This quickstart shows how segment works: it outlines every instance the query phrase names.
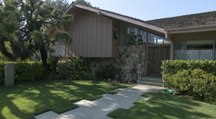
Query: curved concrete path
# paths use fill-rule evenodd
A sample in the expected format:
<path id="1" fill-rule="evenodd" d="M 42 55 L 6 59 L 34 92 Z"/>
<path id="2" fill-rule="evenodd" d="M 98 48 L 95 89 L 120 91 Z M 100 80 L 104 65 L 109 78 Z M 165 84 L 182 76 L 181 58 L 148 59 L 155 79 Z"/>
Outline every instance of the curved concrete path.
<path id="1" fill-rule="evenodd" d="M 133 104 L 136 100 L 140 98 L 143 93 L 148 92 L 156 92 L 163 88 L 163 87 L 144 85 L 137 85 L 133 87 L 125 89 L 118 89 L 118 93 L 116 94 L 104 94 L 102 98 L 93 101 L 83 100 L 79 101 L 73 104 L 75 104 L 79 106 L 79 107 L 75 109 L 71 110 L 61 114 L 57 114 L 57 113 L 51 111 L 38 115 L 35 116 L 35 119 L 113 119 L 109 117 L 107 117 L 107 114 L 119 108 L 128 109 L 133 106 Z"/>

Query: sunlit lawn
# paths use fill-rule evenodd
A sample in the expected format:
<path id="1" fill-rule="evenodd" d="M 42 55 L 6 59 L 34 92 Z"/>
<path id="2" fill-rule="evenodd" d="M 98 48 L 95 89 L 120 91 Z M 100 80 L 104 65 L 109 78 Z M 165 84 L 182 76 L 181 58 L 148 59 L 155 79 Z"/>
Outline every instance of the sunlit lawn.
<path id="1" fill-rule="evenodd" d="M 119 109 L 109 114 L 109 116 L 110 116 L 116 119 L 216 119 L 216 105 L 214 105 L 198 101 L 193 100 L 188 98 L 180 97 L 175 97 L 171 95 L 162 94 L 156 93 L 150 93 L 146 95 L 145 96 L 151 99 L 147 100 L 141 99 L 137 101 L 133 107 L 128 110 L 123 109 Z"/>
<path id="2" fill-rule="evenodd" d="M 48 110 L 52 110 L 58 113 L 60 113 L 72 108 L 73 108 L 77 107 L 72 103 L 74 102 L 83 99 L 87 99 L 91 100 L 95 99 L 99 97 L 103 94 L 106 93 L 110 93 L 114 92 L 114 89 L 122 87 L 127 87 L 131 85 L 121 84 L 114 84 L 102 82 L 98 83 L 93 82 L 89 81 L 51 81 L 47 82 L 43 81 L 44 82 L 34 82 L 22 84 L 17 85 L 9 87 L 0 86 L 0 107 L 1 111 L 0 115 L 0 119 L 26 119 L 33 118 L 34 114 L 40 113 L 45 111 Z"/>

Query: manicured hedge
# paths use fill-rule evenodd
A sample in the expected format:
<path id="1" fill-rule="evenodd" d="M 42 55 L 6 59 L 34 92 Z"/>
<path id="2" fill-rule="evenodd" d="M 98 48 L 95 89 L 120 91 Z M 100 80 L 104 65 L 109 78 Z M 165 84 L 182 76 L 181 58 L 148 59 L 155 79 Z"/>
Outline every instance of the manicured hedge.
<path id="1" fill-rule="evenodd" d="M 15 68 L 15 82 L 18 82 L 32 80 L 41 80 L 39 79 L 43 78 L 44 74 L 43 66 L 42 66 L 41 62 L 26 61 L 24 62 L 11 62 L 9 63 L 13 63 Z M 7 62 L 3 61 L 0 61 L 0 83 L 3 83 L 4 79 L 4 67 Z"/>
<path id="2" fill-rule="evenodd" d="M 184 70 L 191 69 L 201 69 L 209 73 L 211 73 L 215 75 L 216 75 L 216 61 L 214 60 L 166 60 L 168 61 L 163 61 L 162 66 L 163 72 L 161 73 L 166 76 L 168 74 L 174 74 L 178 72 L 180 70 L 186 69 Z"/>
<path id="3" fill-rule="evenodd" d="M 11 62 L 9 63 L 13 63 L 15 68 L 15 82 L 22 82 L 35 80 L 46 79 L 62 79 L 85 80 L 90 80 L 95 79 L 94 76 L 94 74 L 88 66 L 87 62 L 83 59 L 78 57 L 72 57 L 74 58 L 69 58 L 62 60 L 60 60 L 57 64 L 51 64 L 51 67 L 56 70 L 50 70 L 50 72 L 45 72 L 45 70 L 44 70 L 41 62 L 28 61 L 16 62 Z M 4 67 L 7 62 L 3 61 L 0 61 L 0 83 L 1 85 L 4 81 Z"/>
<path id="4" fill-rule="evenodd" d="M 198 60 L 197 61 L 193 60 L 171 60 L 169 61 L 163 61 L 162 66 L 162 74 L 164 82 L 164 85 L 169 88 L 175 89 L 178 94 L 181 94 L 188 95 L 200 98 L 208 101 L 212 101 L 216 102 L 216 61 Z"/>
<path id="5" fill-rule="evenodd" d="M 83 58 L 77 57 L 71 57 L 73 58 L 69 58 L 59 61 L 59 62 L 57 66 L 57 78 L 60 79 L 65 79 L 82 80 L 91 80 L 95 78 L 93 73 L 88 65 L 89 65 Z"/>

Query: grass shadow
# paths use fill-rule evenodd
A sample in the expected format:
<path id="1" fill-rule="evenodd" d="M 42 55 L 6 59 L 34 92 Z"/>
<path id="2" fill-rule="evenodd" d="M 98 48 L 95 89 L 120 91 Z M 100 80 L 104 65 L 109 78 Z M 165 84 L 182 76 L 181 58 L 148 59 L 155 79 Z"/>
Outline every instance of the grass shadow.
<path id="1" fill-rule="evenodd" d="M 150 119 L 189 119 L 206 118 L 204 119 L 212 118 L 216 118 L 216 114 L 215 114 L 214 110 L 216 110 L 216 105 L 211 105 L 207 103 L 196 101 L 189 99 L 181 97 L 175 97 L 171 95 L 162 94 L 158 93 L 149 93 L 142 99 L 141 99 L 134 103 L 135 105 L 131 108 L 129 110 L 123 109 L 118 109 L 113 112 L 111 112 L 108 116 L 112 117 L 116 119 L 145 119 L 143 118 Z M 150 100 L 145 100 L 148 99 Z"/>
<path id="2" fill-rule="evenodd" d="M 77 108 L 77 106 L 72 103 L 83 99 L 92 100 L 102 97 L 100 96 L 105 93 L 110 92 L 115 89 L 120 87 L 123 85 L 115 84 L 115 85 L 108 83 L 102 82 L 98 83 L 94 83 L 89 81 L 69 81 L 61 80 L 59 81 L 44 81 L 19 84 L 14 86 L 8 87 L 3 87 L 5 86 L 0 87 L 0 107 L 1 111 L 0 116 L 1 119 L 28 119 L 32 118 L 35 114 L 43 113 L 43 112 L 51 110 L 57 113 L 61 113 L 67 111 L 71 109 Z M 8 110 L 4 111 L 6 107 Z"/>

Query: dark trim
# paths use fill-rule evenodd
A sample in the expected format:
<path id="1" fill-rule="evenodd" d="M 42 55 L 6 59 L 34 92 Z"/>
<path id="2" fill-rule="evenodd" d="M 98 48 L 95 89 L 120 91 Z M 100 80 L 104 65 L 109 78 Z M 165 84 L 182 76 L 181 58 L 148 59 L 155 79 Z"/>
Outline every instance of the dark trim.
<path id="1" fill-rule="evenodd" d="M 146 32 L 147 39 L 146 44 L 146 57 L 145 61 L 146 59 L 146 64 L 145 68 L 146 72 L 146 77 L 148 74 L 148 48 L 149 38 L 149 34 L 150 33 Z"/>

